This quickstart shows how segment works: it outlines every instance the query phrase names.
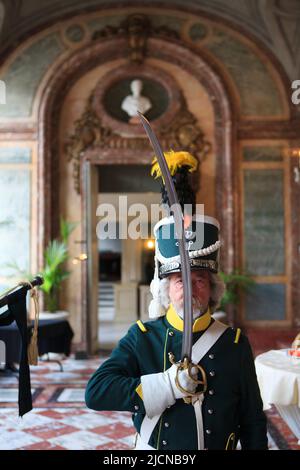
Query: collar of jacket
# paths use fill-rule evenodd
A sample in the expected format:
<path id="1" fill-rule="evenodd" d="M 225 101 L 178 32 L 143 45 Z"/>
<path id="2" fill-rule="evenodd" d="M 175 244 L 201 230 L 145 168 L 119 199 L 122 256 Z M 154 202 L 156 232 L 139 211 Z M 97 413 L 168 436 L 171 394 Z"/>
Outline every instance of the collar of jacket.
<path id="1" fill-rule="evenodd" d="M 177 313 L 173 305 L 171 303 L 166 314 L 166 318 L 169 324 L 176 329 L 180 331 L 183 331 L 183 325 L 184 323 L 180 316 Z M 208 307 L 207 311 L 201 316 L 194 321 L 193 328 L 193 332 L 199 332 L 205 330 L 209 325 L 211 321 L 211 316 L 210 307 Z"/>

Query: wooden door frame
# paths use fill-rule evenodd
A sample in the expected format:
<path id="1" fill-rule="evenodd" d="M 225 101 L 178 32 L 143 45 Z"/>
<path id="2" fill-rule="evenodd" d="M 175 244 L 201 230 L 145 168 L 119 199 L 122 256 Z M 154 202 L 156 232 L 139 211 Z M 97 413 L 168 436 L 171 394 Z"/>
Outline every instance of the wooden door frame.
<path id="1" fill-rule="evenodd" d="M 246 327 L 259 327 L 263 328 L 270 327 L 291 327 L 293 322 L 292 311 L 293 294 L 292 289 L 292 245 L 291 200 L 290 156 L 289 155 L 289 144 L 288 140 L 279 140 L 277 141 L 265 139 L 255 139 L 251 140 L 242 140 L 239 144 L 239 162 L 238 166 L 239 180 L 239 191 L 241 199 L 241 203 L 239 207 L 239 239 L 244 242 L 244 169 L 262 170 L 269 169 L 277 169 L 282 170 L 283 176 L 283 199 L 284 221 L 285 270 L 284 275 L 268 276 L 253 276 L 259 282 L 273 283 L 272 282 L 284 283 L 286 287 L 286 297 L 285 302 L 286 314 L 284 320 L 247 320 L 245 313 L 245 295 L 242 295 L 242 299 L 238 314 L 238 322 Z M 282 147 L 282 161 L 272 161 L 268 162 L 264 161 L 247 162 L 243 161 L 243 147 L 260 147 L 262 146 L 267 147 Z M 243 243 L 241 243 L 239 249 L 239 256 L 241 264 L 244 268 L 246 262 Z"/>

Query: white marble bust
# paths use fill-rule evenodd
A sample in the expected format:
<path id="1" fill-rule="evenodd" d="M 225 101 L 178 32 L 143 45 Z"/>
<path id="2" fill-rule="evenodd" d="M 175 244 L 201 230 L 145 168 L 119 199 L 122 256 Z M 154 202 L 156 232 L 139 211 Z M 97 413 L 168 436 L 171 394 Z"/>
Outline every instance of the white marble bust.
<path id="1" fill-rule="evenodd" d="M 141 95 L 143 84 L 141 80 L 137 79 L 132 81 L 130 87 L 133 95 L 128 95 L 123 101 L 121 105 L 122 110 L 126 112 L 131 118 L 129 121 L 131 123 L 135 123 L 140 121 L 137 118 L 137 110 L 143 114 L 145 114 L 152 106 L 150 100 L 146 97 Z"/>

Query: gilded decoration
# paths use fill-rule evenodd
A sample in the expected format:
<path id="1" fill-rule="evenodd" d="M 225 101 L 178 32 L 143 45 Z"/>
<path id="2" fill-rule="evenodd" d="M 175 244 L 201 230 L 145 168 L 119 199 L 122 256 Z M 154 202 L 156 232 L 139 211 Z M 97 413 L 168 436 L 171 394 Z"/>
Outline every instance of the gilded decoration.
<path id="1" fill-rule="evenodd" d="M 129 16 L 118 26 L 113 26 L 109 25 L 94 33 L 92 39 L 94 40 L 111 37 L 124 36 L 127 38 L 128 48 L 128 54 L 130 62 L 137 64 L 142 64 L 146 55 L 147 43 L 147 39 L 150 37 L 162 37 L 172 39 L 179 39 L 179 34 L 175 31 L 166 26 L 153 27 L 150 19 L 146 15 L 140 14 L 134 14 Z"/>
<path id="2" fill-rule="evenodd" d="M 68 157 L 68 161 L 73 163 L 73 171 L 74 187 L 78 195 L 81 191 L 80 185 L 81 167 L 81 161 L 88 150 L 97 149 L 123 149 L 135 151 L 149 151 L 150 155 L 152 151 L 147 138 L 136 137 L 134 132 L 132 136 L 126 136 L 120 135 L 117 128 L 114 129 L 103 124 L 102 120 L 94 109 L 94 93 L 92 93 L 89 99 L 85 110 L 80 118 L 74 123 L 74 132 L 69 138 L 65 145 L 65 150 Z M 211 148 L 211 144 L 207 140 L 196 119 L 188 109 L 183 96 L 181 96 L 181 105 L 178 113 L 162 128 L 157 129 L 160 141 L 165 149 L 181 150 L 183 148 L 194 155 L 201 164 Z"/>
<path id="3" fill-rule="evenodd" d="M 88 151 L 98 149 L 111 150 L 122 149 L 136 151 L 152 152 L 147 139 L 139 123 L 132 125 L 124 121 L 111 109 L 115 104 L 115 98 L 110 106 L 107 105 L 110 92 L 119 84 L 126 86 L 126 83 L 136 77 L 143 80 L 146 92 L 148 81 L 154 88 L 154 81 L 166 94 L 165 106 L 158 115 L 149 118 L 157 132 L 164 148 L 168 150 L 179 150 L 183 148 L 191 153 L 201 162 L 209 152 L 211 145 L 206 139 L 193 114 L 188 110 L 186 102 L 176 82 L 172 77 L 161 70 L 146 65 L 143 60 L 147 54 L 147 38 L 152 37 L 159 37 L 179 39 L 178 33 L 165 26 L 153 27 L 150 18 L 142 14 L 134 14 L 129 16 L 118 26 L 106 26 L 93 34 L 93 40 L 118 37 L 122 36 L 127 38 L 128 50 L 128 64 L 117 71 L 113 70 L 101 79 L 101 83 L 93 90 L 82 116 L 75 122 L 74 132 L 65 144 L 65 148 L 69 162 L 73 162 L 73 170 L 74 186 L 77 193 L 81 193 L 80 182 L 81 161 Z M 156 97 L 153 90 L 148 97 L 154 104 Z"/>

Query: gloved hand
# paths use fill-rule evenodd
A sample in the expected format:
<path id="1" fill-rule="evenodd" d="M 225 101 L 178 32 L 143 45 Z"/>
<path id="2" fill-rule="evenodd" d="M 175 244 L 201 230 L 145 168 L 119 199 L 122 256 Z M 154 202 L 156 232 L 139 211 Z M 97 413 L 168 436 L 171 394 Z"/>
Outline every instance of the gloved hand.
<path id="1" fill-rule="evenodd" d="M 142 375 L 141 380 L 144 404 L 147 416 L 151 418 L 154 416 L 159 415 L 168 407 L 174 404 L 176 400 L 188 396 L 179 390 L 176 385 L 175 381 L 177 370 L 177 365 L 174 364 L 164 372 L 154 374 Z M 183 388 L 187 389 L 191 393 L 195 392 L 197 385 L 196 383 L 192 381 L 188 374 L 187 370 L 179 371 L 179 382 Z M 194 374 L 198 371 L 194 367 L 191 372 Z"/>
<path id="2" fill-rule="evenodd" d="M 177 386 L 175 381 L 177 373 L 178 366 L 174 363 L 170 368 L 165 371 L 164 374 L 168 374 L 173 393 L 175 399 L 179 399 L 188 396 L 188 393 L 183 393 Z M 179 370 L 178 375 L 178 380 L 181 387 L 191 393 L 194 393 L 197 387 L 197 385 L 190 377 L 187 370 Z M 192 367 L 191 372 L 197 380 L 197 367 Z"/>

